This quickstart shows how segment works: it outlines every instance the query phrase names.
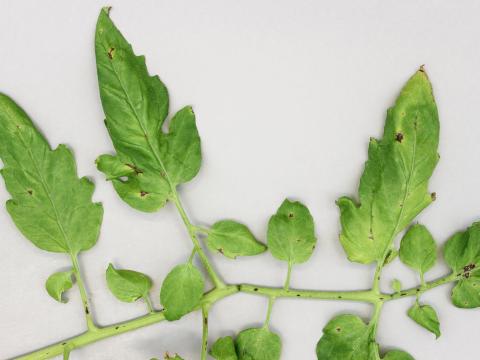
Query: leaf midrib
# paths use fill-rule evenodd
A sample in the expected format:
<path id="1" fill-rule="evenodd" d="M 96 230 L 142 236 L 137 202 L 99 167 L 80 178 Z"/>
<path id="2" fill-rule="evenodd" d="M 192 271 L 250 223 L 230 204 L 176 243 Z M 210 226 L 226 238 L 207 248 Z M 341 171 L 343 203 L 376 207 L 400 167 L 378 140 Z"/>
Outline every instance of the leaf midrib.
<path id="1" fill-rule="evenodd" d="M 173 185 L 168 175 L 168 173 L 162 161 L 160 156 L 150 142 L 150 138 L 136 110 L 132 105 L 132 102 L 128 93 L 126 90 L 122 81 L 118 74 L 112 59 L 110 62 L 112 70 L 118 80 L 121 88 L 126 97 L 128 105 L 132 111 L 141 129 L 145 135 L 146 140 L 148 145 L 150 149 L 165 175 L 165 179 L 166 179 L 171 189 L 173 189 Z M 108 50 L 102 45 L 102 46 L 106 52 Z M 151 77 L 147 74 L 148 78 Z M 135 54 L 134 56 L 138 58 Z M 160 131 L 161 133 L 161 128 Z"/>
<path id="2" fill-rule="evenodd" d="M 24 147 L 26 148 L 33 165 L 38 174 L 41 183 L 43 188 L 46 193 L 51 205 L 55 215 L 55 220 L 64 238 L 67 249 L 64 250 L 71 250 L 69 246 L 70 242 L 70 239 L 67 234 L 61 222 L 60 223 L 60 218 L 59 213 L 51 195 L 49 188 L 43 176 L 30 148 L 26 143 L 20 131 L 17 131 L 17 134 Z M 63 248 L 62 244 L 59 244 L 57 240 L 53 240 L 62 248 Z"/>

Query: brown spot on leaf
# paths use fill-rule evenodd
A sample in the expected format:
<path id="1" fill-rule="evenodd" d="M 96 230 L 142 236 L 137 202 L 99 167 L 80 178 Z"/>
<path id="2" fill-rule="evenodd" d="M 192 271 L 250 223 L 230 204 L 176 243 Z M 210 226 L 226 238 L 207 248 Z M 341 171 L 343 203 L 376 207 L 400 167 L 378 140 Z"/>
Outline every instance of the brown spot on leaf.
<path id="1" fill-rule="evenodd" d="M 33 191 L 29 189 L 28 191 L 27 189 L 27 193 L 30 195 L 33 195 Z"/>
<path id="2" fill-rule="evenodd" d="M 395 136 L 395 140 L 400 143 L 403 141 L 404 137 L 404 135 L 403 134 L 399 132 L 399 134 L 398 132 Z"/>
<path id="3" fill-rule="evenodd" d="M 108 54 L 109 59 L 112 60 L 113 58 L 114 53 L 115 49 L 116 48 L 111 47 L 108 51 L 107 56 Z"/>
<path id="4" fill-rule="evenodd" d="M 435 201 L 437 197 L 436 192 L 432 192 L 431 195 L 432 202 L 433 201 Z"/>
<path id="5" fill-rule="evenodd" d="M 341 328 L 339 327 L 338 326 L 335 330 L 338 332 L 341 332 Z"/>
<path id="6" fill-rule="evenodd" d="M 127 163 L 126 166 L 130 167 L 136 174 L 137 175 L 141 173 L 143 173 L 143 171 L 134 165 L 132 164 Z"/>
<path id="7" fill-rule="evenodd" d="M 149 194 L 149 193 L 145 191 L 141 191 L 140 194 L 141 197 L 143 197 Z"/>
<path id="8" fill-rule="evenodd" d="M 293 213 L 289 213 L 288 216 L 289 218 L 293 218 L 294 216 L 294 214 Z"/>

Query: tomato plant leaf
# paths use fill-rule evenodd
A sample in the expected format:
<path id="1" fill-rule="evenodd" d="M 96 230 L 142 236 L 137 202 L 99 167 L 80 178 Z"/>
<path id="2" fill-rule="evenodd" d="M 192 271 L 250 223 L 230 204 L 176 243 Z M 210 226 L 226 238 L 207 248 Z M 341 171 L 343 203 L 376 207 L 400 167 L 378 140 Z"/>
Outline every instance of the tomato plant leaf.
<path id="1" fill-rule="evenodd" d="M 293 264 L 302 263 L 308 260 L 312 254 L 316 244 L 316 240 L 313 219 L 307 207 L 297 201 L 293 202 L 286 199 L 279 208 L 276 213 L 270 219 L 268 224 L 267 239 L 267 245 L 273 256 L 278 259 L 289 262 Z"/>
<path id="2" fill-rule="evenodd" d="M 86 178 L 78 178 L 74 159 L 71 151 L 65 145 L 60 145 L 52 151 L 47 141 L 35 127 L 25 112 L 7 96 L 0 93 L 0 153 L 4 166 L 1 172 L 8 190 L 12 197 L 7 203 L 7 210 L 23 235 L 38 247 L 46 251 L 76 254 L 95 245 L 98 238 L 103 215 L 103 208 L 101 204 L 92 202 L 94 184 Z"/>
<path id="3" fill-rule="evenodd" d="M 177 112 L 170 122 L 168 134 L 162 131 L 162 127 L 168 114 L 169 100 L 167 89 L 157 76 L 149 76 L 144 57 L 135 55 L 131 46 L 111 21 L 107 9 L 103 9 L 98 18 L 95 41 L 95 48 L 100 95 L 106 119 L 105 123 L 116 151 L 116 155 L 102 155 L 97 160 L 97 166 L 112 182 L 119 196 L 132 207 L 145 212 L 153 212 L 164 206 L 174 186 L 191 180 L 198 172 L 201 164 L 200 140 L 196 126 L 194 113 L 190 107 L 186 107 Z"/>
<path id="4" fill-rule="evenodd" d="M 417 302 L 408 310 L 408 316 L 418 324 L 434 334 L 437 338 L 441 335 L 440 328 L 440 324 L 435 310 L 431 306 L 427 305 L 422 305 Z"/>
<path id="5" fill-rule="evenodd" d="M 230 220 L 224 220 L 215 223 L 209 230 L 206 242 L 209 248 L 213 251 L 217 251 L 229 258 L 234 258 L 238 256 L 250 256 L 262 253 L 266 250 L 266 246 L 257 240 L 246 225 Z"/>
<path id="6" fill-rule="evenodd" d="M 426 207 L 434 200 L 428 190 L 428 181 L 438 161 L 439 120 L 430 82 L 425 72 L 421 68 L 410 79 L 401 92 L 394 106 L 388 110 L 383 138 L 381 140 L 371 139 L 368 152 L 368 157 L 359 187 L 359 203 L 347 197 L 342 197 L 337 202 L 340 209 L 342 230 L 340 240 L 349 260 L 365 264 L 383 260 L 395 236 L 403 229 Z"/>
<path id="7" fill-rule="evenodd" d="M 73 287 L 73 270 L 68 270 L 70 271 L 57 272 L 51 275 L 47 280 L 45 284 L 46 289 L 49 295 L 58 302 L 65 303 L 68 301 L 62 298 L 63 293 L 64 293 Z"/>
<path id="8" fill-rule="evenodd" d="M 237 360 L 238 358 L 236 352 L 234 340 L 231 336 L 228 336 L 217 339 L 213 345 L 210 351 L 210 355 L 217 360 Z"/>
<path id="9" fill-rule="evenodd" d="M 434 266 L 437 256 L 436 251 L 437 251 L 435 242 L 431 234 L 425 226 L 416 223 L 415 225 L 411 226 L 402 238 L 400 246 L 399 255 L 402 262 L 411 268 L 417 271 L 422 275 Z"/>
<path id="10" fill-rule="evenodd" d="M 279 336 L 266 328 L 252 328 L 241 331 L 238 335 L 236 341 L 237 352 L 239 360 L 279 360 L 281 353 L 281 340 Z"/>
<path id="11" fill-rule="evenodd" d="M 359 360 L 380 360 L 378 345 L 374 339 L 373 328 L 365 323 L 362 319 L 357 316 L 349 314 L 344 314 L 336 317 L 329 321 L 323 330 L 323 335 L 317 343 L 316 352 L 318 360 L 342 360 L 346 359 Z M 413 359 L 406 353 L 399 351 L 394 351 L 386 354 L 385 359 L 394 360 Z M 404 353 L 403 357 L 399 356 Z"/>
<path id="12" fill-rule="evenodd" d="M 457 276 L 461 277 L 453 289 L 452 294 L 452 300 L 455 306 L 462 308 L 473 308 L 480 307 L 480 222 L 476 222 L 469 227 L 466 231 L 454 234 L 447 242 L 444 249 L 444 256 L 446 261 L 449 266 Z"/>
<path id="13" fill-rule="evenodd" d="M 115 269 L 113 265 L 110 263 L 106 271 L 106 278 L 108 287 L 115 297 L 121 301 L 126 302 L 133 302 L 141 298 L 147 297 L 152 285 L 152 280 L 146 275 L 136 271 Z"/>
<path id="14" fill-rule="evenodd" d="M 161 303 L 165 308 L 164 313 L 167 320 L 171 321 L 180 319 L 184 315 L 192 311 L 198 305 L 203 294 L 204 284 L 204 280 L 200 271 L 190 263 L 177 265 L 173 268 L 166 277 L 161 287 L 160 298 Z"/>

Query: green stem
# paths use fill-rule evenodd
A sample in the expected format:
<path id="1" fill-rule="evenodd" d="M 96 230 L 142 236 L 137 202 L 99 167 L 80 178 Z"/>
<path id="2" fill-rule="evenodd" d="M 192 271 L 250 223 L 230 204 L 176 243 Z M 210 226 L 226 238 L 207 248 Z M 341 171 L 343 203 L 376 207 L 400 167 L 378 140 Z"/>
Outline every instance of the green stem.
<path id="1" fill-rule="evenodd" d="M 202 248 L 196 234 L 197 227 L 192 224 L 189 219 L 182 205 L 178 194 L 175 189 L 172 189 L 172 199 L 187 229 L 191 239 L 195 247 L 201 261 L 205 269 L 209 275 L 216 288 L 224 288 L 226 285 L 220 278 L 215 271 L 208 258 Z"/>
<path id="2" fill-rule="evenodd" d="M 142 317 L 121 323 L 117 323 L 109 326 L 88 331 L 72 338 L 63 340 L 52 345 L 25 355 L 15 358 L 18 360 L 38 360 L 49 359 L 64 354 L 66 348 L 69 352 L 73 350 L 101 340 L 160 322 L 164 320 L 164 315 L 162 311 L 149 314 Z M 212 290 L 204 295 L 199 306 L 195 310 L 199 309 L 205 305 L 210 305 L 225 297 L 238 292 L 237 286 L 226 286 L 225 288 Z"/>
<path id="3" fill-rule="evenodd" d="M 279 298 L 283 297 L 288 298 L 320 299 L 323 300 L 341 300 L 367 302 L 374 303 L 378 301 L 379 296 L 370 290 L 364 291 L 330 291 L 308 290 L 286 289 L 282 288 L 266 287 L 256 285 L 242 284 L 239 287 L 239 291 L 252 294 L 256 294 L 270 297 Z"/>
<path id="4" fill-rule="evenodd" d="M 275 301 L 275 296 L 270 296 L 269 298 L 267 312 L 265 321 L 263 327 L 268 329 L 271 317 L 271 316 L 273 305 Z"/>
<path id="5" fill-rule="evenodd" d="M 456 274 L 452 273 L 433 281 L 429 282 L 425 282 L 424 285 L 420 285 L 416 287 L 396 292 L 389 294 L 382 294 L 382 296 L 385 301 L 389 301 L 397 299 L 404 297 L 414 296 L 418 296 L 429 290 L 448 283 L 462 279 L 462 274 Z"/>
<path id="6" fill-rule="evenodd" d="M 155 311 L 151 300 L 148 294 L 142 298 L 144 299 L 144 300 L 150 313 L 154 313 Z"/>
<path id="7" fill-rule="evenodd" d="M 202 307 L 202 319 L 203 317 L 202 326 L 202 343 L 201 356 L 201 360 L 205 360 L 207 359 L 208 339 L 208 317 L 209 305 L 205 305 L 203 306 Z"/>
<path id="8" fill-rule="evenodd" d="M 71 259 L 74 273 L 79 290 L 82 301 L 86 319 L 87 326 L 88 330 L 95 331 L 97 327 L 94 322 L 92 317 L 88 299 L 87 293 L 81 273 L 79 264 L 77 254 L 71 254 Z"/>
<path id="9" fill-rule="evenodd" d="M 384 260 L 380 262 L 377 262 L 377 264 L 374 275 L 373 282 L 372 290 L 378 293 L 380 292 L 380 284 L 381 274 L 383 267 Z"/>
<path id="10" fill-rule="evenodd" d="M 288 267 L 287 274 L 284 286 L 284 290 L 288 291 L 290 284 L 291 274 L 293 265 L 291 261 L 288 262 Z"/>
<path id="11" fill-rule="evenodd" d="M 381 312 L 384 302 L 385 301 L 379 301 L 374 304 L 374 313 L 368 325 L 372 327 L 372 331 L 371 335 L 372 339 L 375 339 L 378 323 Z"/>

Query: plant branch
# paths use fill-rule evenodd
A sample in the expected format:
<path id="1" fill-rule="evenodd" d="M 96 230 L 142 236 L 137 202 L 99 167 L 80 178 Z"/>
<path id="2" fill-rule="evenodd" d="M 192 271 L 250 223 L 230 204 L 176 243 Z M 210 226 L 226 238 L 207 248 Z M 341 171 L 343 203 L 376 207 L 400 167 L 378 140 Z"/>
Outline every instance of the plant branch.
<path id="1" fill-rule="evenodd" d="M 105 327 L 100 327 L 93 330 L 89 330 L 84 333 L 74 337 L 60 341 L 52 345 L 22 356 L 14 358 L 17 360 L 28 360 L 49 359 L 56 356 L 63 355 L 66 348 L 69 352 L 73 350 L 104 339 L 154 324 L 161 322 L 165 319 L 164 315 L 162 311 L 157 311 L 141 317 L 124 322 L 118 323 Z M 215 289 L 204 294 L 199 305 L 194 310 L 198 310 L 206 305 L 208 306 L 227 296 L 231 295 L 239 291 L 236 286 L 227 286 L 221 289 Z"/>
<path id="2" fill-rule="evenodd" d="M 76 254 L 71 254 L 71 259 L 74 273 L 75 277 L 79 290 L 82 301 L 86 319 L 87 326 L 88 330 L 96 330 L 97 328 L 93 320 L 89 304 L 88 296 L 83 280 L 80 269 L 77 256 Z"/>
<path id="3" fill-rule="evenodd" d="M 202 343 L 201 356 L 201 360 L 206 360 L 207 358 L 208 342 L 208 317 L 209 305 L 203 305 L 202 308 Z"/>
<path id="4" fill-rule="evenodd" d="M 226 286 L 214 269 L 204 251 L 197 237 L 196 232 L 199 229 L 191 223 L 184 209 L 177 192 L 175 188 L 172 188 L 172 197 L 171 199 L 174 203 L 186 227 L 192 241 L 202 263 L 210 277 L 216 288 L 223 288 Z"/>

